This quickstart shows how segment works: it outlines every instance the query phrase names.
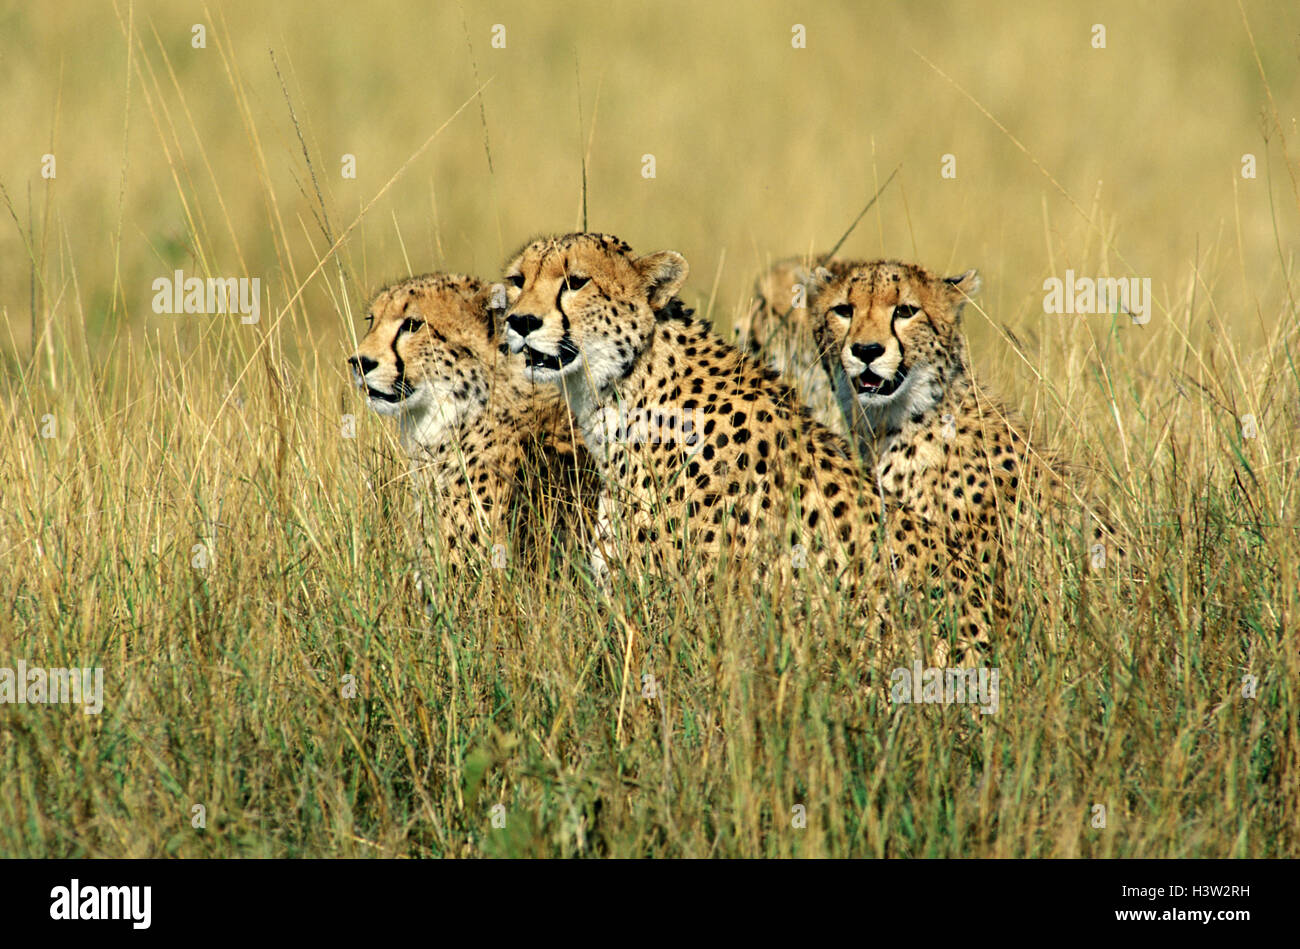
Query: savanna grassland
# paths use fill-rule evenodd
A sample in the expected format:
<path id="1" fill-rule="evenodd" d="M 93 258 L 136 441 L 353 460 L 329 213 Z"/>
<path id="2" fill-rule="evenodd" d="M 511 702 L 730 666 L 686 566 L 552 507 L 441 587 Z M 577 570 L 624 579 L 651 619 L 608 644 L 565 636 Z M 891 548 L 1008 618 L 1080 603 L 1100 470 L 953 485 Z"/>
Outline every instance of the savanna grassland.
<path id="1" fill-rule="evenodd" d="M 0 856 L 1300 856 L 1300 534 L 1300 343 L 1296 239 L 1300 232 L 1300 7 L 1272 2 L 1017 4 L 500 4 L 110 3 L 9 5 L 0 16 L 0 666 L 103 667 L 104 710 L 0 704 Z M 513 249 L 537 233 L 589 228 L 617 233 L 642 252 L 674 248 L 693 265 L 685 300 L 725 330 L 748 305 L 752 275 L 776 257 L 830 249 L 879 190 L 840 253 L 904 258 L 950 274 L 979 267 L 985 288 L 965 316 L 976 377 L 1023 412 L 1038 439 L 1077 461 L 1127 537 L 1126 555 L 1093 570 L 1070 515 L 1015 564 L 1013 629 L 997 645 L 1000 709 L 899 704 L 851 658 L 859 633 L 845 604 L 671 576 L 617 577 L 607 598 L 561 561 L 543 577 L 510 566 L 478 576 L 433 572 L 429 607 L 411 589 L 421 545 L 409 528 L 414 499 L 395 431 L 368 410 L 345 371 L 371 289 L 414 272 L 448 269 L 494 278 Z M 1045 314 L 1043 280 L 1066 273 L 1151 279 L 1151 319 Z M 260 316 L 155 313 L 154 280 L 185 275 L 260 279 Z"/>

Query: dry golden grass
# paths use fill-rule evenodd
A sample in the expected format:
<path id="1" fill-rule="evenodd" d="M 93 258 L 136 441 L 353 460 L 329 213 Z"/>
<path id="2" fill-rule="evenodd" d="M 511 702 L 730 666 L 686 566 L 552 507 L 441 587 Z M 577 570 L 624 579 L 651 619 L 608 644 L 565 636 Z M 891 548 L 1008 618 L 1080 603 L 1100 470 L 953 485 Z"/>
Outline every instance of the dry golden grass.
<path id="1" fill-rule="evenodd" d="M 1055 9 L 755 4 L 741 14 L 704 5 L 508 4 L 493 12 L 371 3 L 321 13 L 315 4 L 130 5 L 50 5 L 0 13 L 5 227 L 0 233 L 0 553 L 0 665 L 104 666 L 105 711 L 0 706 L 0 855 L 1296 856 L 1300 851 L 1300 731 L 1297 727 L 1300 425 L 1295 243 L 1300 217 L 1298 9 L 1197 1 L 1174 12 L 1103 1 L 1078 14 Z M 448 578 L 427 612 L 411 593 L 410 491 L 391 429 L 367 412 L 343 373 L 366 292 L 386 279 L 437 268 L 493 275 L 512 248 L 533 234 L 581 225 L 585 165 L 587 221 L 647 251 L 672 247 L 693 263 L 688 300 L 724 327 L 744 306 L 753 272 L 776 257 L 829 247 L 895 167 L 902 170 L 845 244 L 846 255 L 912 258 L 935 269 L 981 268 L 986 292 L 966 316 L 978 377 L 1025 411 L 1043 440 L 1088 465 L 1134 545 L 1140 579 L 1089 570 L 1068 525 L 1017 568 L 1018 626 L 999 651 L 1001 710 L 895 705 L 850 660 L 855 626 L 835 605 L 802 615 L 775 589 L 740 598 L 677 578 L 617 579 L 615 596 L 601 602 L 581 576 Z M 1042 279 L 1066 271 L 1152 278 L 1152 322 L 1043 314 Z M 181 268 L 188 275 L 261 278 L 262 320 L 154 314 L 152 281 Z M 791 24 L 807 26 L 808 49 L 791 49 Z M 207 49 L 190 47 L 192 23 L 207 24 Z M 660 697 L 641 699 L 641 676 L 655 675 Z M 506 49 L 489 47 L 492 24 L 506 25 Z M 1090 46 L 1092 24 L 1107 26 L 1107 49 Z M 1257 156 L 1258 178 L 1240 176 L 1244 153 Z M 357 179 L 340 176 L 342 155 L 356 155 Z M 57 178 L 40 177 L 43 154 L 56 155 Z M 657 178 L 642 178 L 642 155 L 655 155 Z M 958 178 L 938 174 L 950 152 Z"/>

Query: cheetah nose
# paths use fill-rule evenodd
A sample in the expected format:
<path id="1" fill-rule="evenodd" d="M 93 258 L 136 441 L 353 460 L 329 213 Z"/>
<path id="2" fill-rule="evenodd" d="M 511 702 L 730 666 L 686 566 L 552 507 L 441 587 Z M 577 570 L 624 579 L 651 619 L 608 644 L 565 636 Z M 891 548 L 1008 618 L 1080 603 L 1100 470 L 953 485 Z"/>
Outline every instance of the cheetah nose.
<path id="1" fill-rule="evenodd" d="M 543 322 L 541 318 L 530 314 L 511 314 L 506 318 L 507 325 L 520 336 L 525 337 L 542 326 Z"/>
<path id="2" fill-rule="evenodd" d="M 348 364 L 358 373 L 363 376 L 378 366 L 377 361 L 366 356 L 357 354 L 351 357 L 347 360 Z"/>
<path id="3" fill-rule="evenodd" d="M 851 352 L 853 356 L 865 365 L 869 367 L 872 362 L 885 353 L 885 347 L 881 344 L 877 343 L 865 344 L 856 343 L 851 346 Z"/>

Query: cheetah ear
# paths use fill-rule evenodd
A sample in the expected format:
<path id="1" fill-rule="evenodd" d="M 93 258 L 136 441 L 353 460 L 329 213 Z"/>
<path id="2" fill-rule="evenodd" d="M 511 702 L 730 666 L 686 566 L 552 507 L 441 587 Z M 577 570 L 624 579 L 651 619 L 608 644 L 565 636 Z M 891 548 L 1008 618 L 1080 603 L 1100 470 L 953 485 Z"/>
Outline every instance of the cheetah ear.
<path id="1" fill-rule="evenodd" d="M 489 284 L 481 293 L 485 298 L 485 308 L 499 318 L 509 306 L 508 293 L 506 285 L 500 282 Z"/>
<path id="2" fill-rule="evenodd" d="M 505 284 L 494 283 L 480 289 L 474 296 L 474 306 L 484 320 L 489 342 L 502 333 L 503 316 L 508 306 Z"/>
<path id="3" fill-rule="evenodd" d="M 820 267 L 815 269 L 810 265 L 806 265 L 800 264 L 793 267 L 791 273 L 795 282 L 806 286 L 811 287 L 814 282 L 819 279 L 819 272 L 825 269 Z"/>
<path id="4" fill-rule="evenodd" d="M 953 288 L 957 293 L 958 299 L 964 302 L 963 298 L 972 298 L 980 291 L 981 281 L 977 270 L 971 269 L 960 275 L 945 278 L 944 282 Z"/>
<path id="5" fill-rule="evenodd" d="M 654 310 L 662 309 L 677 293 L 683 285 L 689 273 L 689 265 L 683 256 L 673 251 L 664 251 L 638 257 L 633 263 L 642 278 L 650 307 Z"/>
<path id="6" fill-rule="evenodd" d="M 795 281 L 804 285 L 809 303 L 834 280 L 834 274 L 824 266 L 806 267 L 801 266 L 795 269 Z"/>

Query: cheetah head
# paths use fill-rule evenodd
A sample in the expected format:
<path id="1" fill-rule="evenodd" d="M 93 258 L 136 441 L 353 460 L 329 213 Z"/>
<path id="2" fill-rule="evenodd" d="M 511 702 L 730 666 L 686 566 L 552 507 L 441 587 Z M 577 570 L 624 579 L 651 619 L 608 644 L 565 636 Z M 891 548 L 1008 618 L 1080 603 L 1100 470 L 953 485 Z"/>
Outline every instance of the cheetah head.
<path id="1" fill-rule="evenodd" d="M 370 328 L 348 361 L 357 385 L 366 392 L 370 407 L 380 415 L 396 417 L 420 428 L 427 420 L 440 425 L 459 423 L 486 403 L 500 339 L 499 310 L 491 310 L 491 288 L 474 278 L 460 275 L 432 274 L 404 280 L 380 291 L 366 309 Z"/>
<path id="2" fill-rule="evenodd" d="M 922 401 L 932 401 L 937 389 L 929 384 L 936 379 L 942 386 L 952 361 L 960 358 L 959 316 L 964 301 L 978 291 L 979 279 L 974 269 L 957 277 L 939 278 L 920 267 L 897 262 L 879 261 L 819 270 L 809 288 L 811 315 L 826 369 L 841 391 L 847 391 L 865 411 L 876 412 L 904 404 L 914 408 Z"/>
<path id="3" fill-rule="evenodd" d="M 564 379 L 581 373 L 596 392 L 628 372 L 653 335 L 657 311 L 667 306 L 687 278 L 688 265 L 682 256 L 670 250 L 636 257 L 626 243 L 610 235 L 581 233 L 536 240 L 518 253 L 505 269 L 509 307 L 506 313 L 506 339 L 512 352 L 523 354 L 527 374 L 534 382 L 564 384 Z"/>

